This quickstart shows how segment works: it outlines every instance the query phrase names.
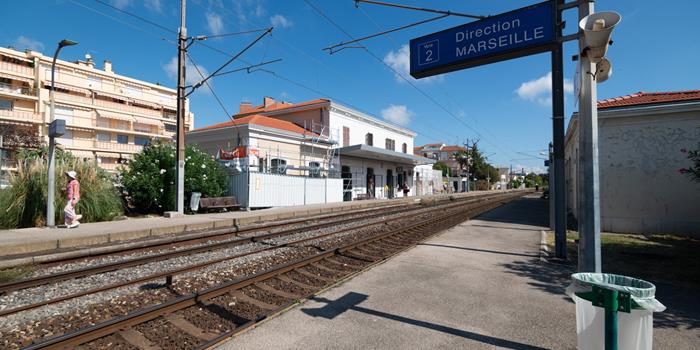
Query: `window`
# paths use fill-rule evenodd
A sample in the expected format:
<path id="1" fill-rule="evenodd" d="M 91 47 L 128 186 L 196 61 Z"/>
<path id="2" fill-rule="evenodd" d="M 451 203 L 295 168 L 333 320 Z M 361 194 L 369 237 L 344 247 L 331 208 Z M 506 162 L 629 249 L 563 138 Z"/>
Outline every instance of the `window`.
<path id="1" fill-rule="evenodd" d="M 87 78 L 88 82 L 87 83 L 88 87 L 95 89 L 101 89 L 101 83 L 102 81 L 100 77 L 88 75 Z"/>
<path id="2" fill-rule="evenodd" d="M 177 132 L 177 125 L 173 124 L 171 124 L 165 123 L 165 130 L 168 132 Z"/>
<path id="3" fill-rule="evenodd" d="M 45 77 L 44 77 L 46 81 L 50 84 L 51 80 L 51 65 L 42 65 L 43 68 L 44 66 Z M 57 66 L 55 69 L 55 80 L 59 80 L 59 76 L 60 70 Z"/>
<path id="4" fill-rule="evenodd" d="M 134 144 L 144 146 L 150 143 L 150 138 L 146 137 L 136 136 L 134 138 Z"/>
<path id="5" fill-rule="evenodd" d="M 108 133 L 98 133 L 97 136 L 97 140 L 99 141 L 106 142 L 110 142 L 111 140 L 111 135 Z"/>
<path id="6" fill-rule="evenodd" d="M 73 120 L 73 116 L 74 112 L 72 108 L 59 107 L 55 107 L 55 119 L 62 119 L 66 121 L 66 124 L 72 124 Z"/>
<path id="7" fill-rule="evenodd" d="M 347 127 L 343 126 L 343 147 L 348 147 L 350 143 L 350 129 Z"/>
<path id="8" fill-rule="evenodd" d="M 408 144 L 404 143 L 402 145 L 402 151 L 403 153 L 407 153 L 407 145 Z"/>
<path id="9" fill-rule="evenodd" d="M 276 158 L 272 158 L 274 159 L 271 159 L 271 172 L 274 173 L 282 174 L 286 174 L 287 166 L 287 161 L 283 159 Z"/>
<path id="10" fill-rule="evenodd" d="M 389 139 L 387 138 L 385 141 L 385 148 L 388 150 L 390 150 L 394 151 L 395 149 L 395 140 Z"/>
<path id="11" fill-rule="evenodd" d="M 367 133 L 365 137 L 365 143 L 366 145 L 373 146 L 373 134 L 369 133 Z"/>
<path id="12" fill-rule="evenodd" d="M 73 136 L 72 131 L 68 130 L 66 130 L 64 134 L 59 138 L 57 138 L 59 144 L 66 146 L 72 146 L 73 144 Z"/>
<path id="13" fill-rule="evenodd" d="M 4 99 L 0 99 L 0 110 L 12 110 L 13 108 L 13 101 L 11 100 Z"/>
<path id="14" fill-rule="evenodd" d="M 152 126 L 149 124 L 138 123 L 134 123 L 133 126 L 133 130 L 136 131 L 140 132 L 153 133 Z"/>
<path id="15" fill-rule="evenodd" d="M 117 139 L 116 137 L 117 143 L 122 144 L 128 144 L 128 135 L 117 135 Z"/>
<path id="16" fill-rule="evenodd" d="M 321 167 L 320 162 L 312 161 L 313 162 L 309 162 L 309 176 L 312 177 L 320 177 L 321 175 Z"/>

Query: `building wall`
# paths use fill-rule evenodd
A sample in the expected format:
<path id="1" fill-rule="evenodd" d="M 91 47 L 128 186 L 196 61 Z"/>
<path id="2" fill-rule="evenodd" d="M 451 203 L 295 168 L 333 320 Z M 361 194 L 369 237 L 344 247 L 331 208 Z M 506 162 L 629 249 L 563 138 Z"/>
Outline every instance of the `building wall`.
<path id="1" fill-rule="evenodd" d="M 376 199 L 385 199 L 390 197 L 385 187 L 387 183 L 387 168 L 392 170 L 395 197 L 403 197 L 404 195 L 402 191 L 398 189 L 398 173 L 399 169 L 407 174 L 407 183 L 410 189 L 409 196 L 416 196 L 416 191 L 414 181 L 414 166 L 410 165 L 369 159 L 346 156 L 341 156 L 340 161 L 342 167 L 348 167 L 352 176 L 352 199 L 357 198 L 359 194 L 367 194 L 367 169 L 372 168 L 375 174 L 374 187 Z"/>
<path id="2" fill-rule="evenodd" d="M 349 128 L 349 145 L 366 144 L 365 139 L 367 132 L 373 135 L 373 147 L 385 148 L 386 144 L 385 140 L 388 138 L 394 140 L 395 146 L 394 151 L 402 153 L 402 144 L 406 144 L 406 153 L 413 154 L 413 135 L 402 133 L 395 129 L 384 127 L 380 124 L 356 119 L 332 110 L 330 111 L 330 126 L 331 130 L 339 130 L 339 146 L 343 147 L 343 127 Z"/>
<path id="3" fill-rule="evenodd" d="M 599 127 L 600 204 L 601 212 L 601 230 L 611 232 L 646 233 L 671 233 L 700 235 L 700 216 L 697 211 L 700 206 L 700 184 L 692 182 L 688 177 L 679 173 L 678 169 L 689 166 L 689 162 L 680 149 L 695 149 L 700 139 L 700 103 L 691 110 L 687 108 L 683 111 L 676 107 L 670 106 L 641 109 L 631 112 L 609 110 L 600 112 Z M 574 215 L 577 215 L 577 200 L 576 196 L 578 143 L 577 124 L 573 123 L 568 133 L 566 148 L 566 165 L 568 204 Z"/>

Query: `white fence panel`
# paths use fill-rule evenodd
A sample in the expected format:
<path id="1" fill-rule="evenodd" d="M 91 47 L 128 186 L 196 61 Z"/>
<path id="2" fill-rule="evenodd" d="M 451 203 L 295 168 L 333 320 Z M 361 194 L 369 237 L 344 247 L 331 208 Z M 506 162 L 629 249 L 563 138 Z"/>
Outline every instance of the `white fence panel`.
<path id="1" fill-rule="evenodd" d="M 311 178 L 307 177 L 259 173 L 252 172 L 248 173 L 233 174 L 229 176 L 229 195 L 233 195 L 242 206 L 249 208 L 287 206 L 336 202 L 342 202 L 342 179 Z"/>

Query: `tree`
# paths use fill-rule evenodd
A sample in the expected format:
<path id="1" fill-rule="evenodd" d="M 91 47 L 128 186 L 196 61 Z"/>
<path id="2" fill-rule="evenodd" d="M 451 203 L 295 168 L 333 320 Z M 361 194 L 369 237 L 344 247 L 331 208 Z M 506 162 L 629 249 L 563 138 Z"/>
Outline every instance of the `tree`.
<path id="1" fill-rule="evenodd" d="M 133 160 L 120 169 L 119 181 L 126 207 L 140 213 L 161 213 L 175 208 L 176 189 L 175 158 L 175 150 L 173 145 L 158 142 L 145 146 L 142 151 L 136 154 Z M 203 197 L 217 197 L 225 193 L 227 186 L 226 174 L 224 168 L 211 156 L 192 146 L 187 146 L 185 153 L 185 198 L 189 198 L 192 192 L 201 192 Z"/>
<path id="2" fill-rule="evenodd" d="M 440 170 L 442 171 L 442 175 L 443 177 L 447 177 L 451 176 L 451 170 L 449 166 L 443 162 L 439 161 L 433 164 L 433 169 L 436 170 Z"/>
<path id="3" fill-rule="evenodd" d="M 679 172 L 689 177 L 696 182 L 700 182 L 700 142 L 698 150 L 691 150 L 689 151 L 685 149 L 681 149 L 681 152 L 687 154 L 687 159 L 691 160 L 691 165 L 687 168 L 683 168 L 679 169 Z"/>
<path id="4" fill-rule="evenodd" d="M 531 172 L 525 176 L 525 180 L 524 181 L 527 188 L 532 188 L 536 186 L 537 186 L 541 187 L 543 184 L 543 180 L 541 176 L 532 172 Z"/>

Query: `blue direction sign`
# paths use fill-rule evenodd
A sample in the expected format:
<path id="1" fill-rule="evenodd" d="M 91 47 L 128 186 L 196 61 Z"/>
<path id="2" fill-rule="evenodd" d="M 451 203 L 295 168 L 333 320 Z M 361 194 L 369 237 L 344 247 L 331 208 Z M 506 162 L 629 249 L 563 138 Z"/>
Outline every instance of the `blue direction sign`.
<path id="1" fill-rule="evenodd" d="M 553 1 L 547 1 L 452 28 L 410 40 L 410 74 L 416 78 L 421 78 L 457 70 L 515 58 L 551 50 L 556 42 L 555 29 L 555 10 Z"/>

